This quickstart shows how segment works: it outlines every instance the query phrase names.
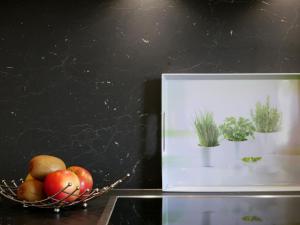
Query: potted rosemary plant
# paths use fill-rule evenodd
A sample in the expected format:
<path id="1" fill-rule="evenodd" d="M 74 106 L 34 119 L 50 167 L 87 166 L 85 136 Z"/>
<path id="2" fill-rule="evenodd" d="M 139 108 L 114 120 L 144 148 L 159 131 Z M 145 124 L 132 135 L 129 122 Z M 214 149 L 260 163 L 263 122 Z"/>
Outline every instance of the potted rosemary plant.
<path id="1" fill-rule="evenodd" d="M 256 131 L 262 133 L 267 133 L 276 132 L 280 130 L 281 124 L 282 115 L 278 110 L 276 107 L 272 107 L 270 104 L 270 97 L 268 96 L 265 103 L 257 102 L 256 104 L 255 111 L 251 110 L 251 116 L 253 121 L 255 125 Z"/>
<path id="2" fill-rule="evenodd" d="M 281 129 L 282 117 L 282 113 L 275 107 L 270 105 L 270 98 L 269 95 L 266 99 L 265 103 L 258 102 L 256 103 L 255 110 L 251 110 L 251 116 L 255 126 L 255 132 L 256 130 L 258 136 L 261 137 L 263 143 L 265 147 L 272 149 L 271 144 L 269 139 L 273 136 Z"/>

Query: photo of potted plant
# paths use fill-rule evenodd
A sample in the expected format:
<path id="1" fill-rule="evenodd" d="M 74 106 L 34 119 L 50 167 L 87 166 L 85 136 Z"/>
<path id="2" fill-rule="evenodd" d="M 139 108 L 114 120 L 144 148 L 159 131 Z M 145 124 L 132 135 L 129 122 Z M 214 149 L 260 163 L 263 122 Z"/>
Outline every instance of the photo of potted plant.
<path id="1" fill-rule="evenodd" d="M 270 97 L 268 96 L 265 103 L 257 102 L 256 104 L 255 111 L 251 111 L 251 116 L 253 121 L 255 125 L 256 131 L 262 133 L 267 133 L 276 132 L 280 130 L 281 126 L 282 115 L 278 110 L 276 107 L 272 107 L 270 104 Z"/>
<path id="2" fill-rule="evenodd" d="M 258 156 L 259 157 L 254 157 L 251 156 L 247 157 L 243 157 L 241 160 L 244 164 L 245 165 L 248 167 L 249 171 L 249 172 L 253 172 L 254 166 L 255 165 L 262 160 L 262 157 Z"/>
<path id="3" fill-rule="evenodd" d="M 258 134 L 258 136 L 262 137 L 263 144 L 266 146 L 270 146 L 269 140 L 272 135 L 273 134 L 281 129 L 282 117 L 282 113 L 275 107 L 270 105 L 270 98 L 269 95 L 266 99 L 265 103 L 257 102 L 255 108 L 255 110 L 251 110 L 251 116 L 255 126 L 255 130 Z"/>
<path id="4" fill-rule="evenodd" d="M 219 145 L 219 140 L 220 132 L 218 127 L 214 120 L 213 115 L 211 112 L 206 112 L 199 115 L 196 115 L 196 117 L 194 121 L 194 124 L 199 143 L 198 145 L 201 146 L 202 150 L 202 154 L 203 164 L 204 167 L 212 167 L 211 156 L 211 152 L 214 148 L 215 147 Z"/>
<path id="5" fill-rule="evenodd" d="M 239 159 L 240 155 L 239 146 L 241 141 L 242 142 L 246 141 L 250 138 L 254 138 L 254 134 L 255 128 L 252 122 L 248 119 L 241 117 L 237 118 L 233 117 L 227 117 L 224 122 L 220 127 L 220 130 L 224 138 L 235 143 L 235 155 L 236 159 Z"/>
<path id="6" fill-rule="evenodd" d="M 161 145 L 163 188 L 168 191 L 224 191 L 224 188 L 228 190 L 254 191 L 259 190 L 281 190 L 282 184 L 290 185 L 300 190 L 295 184 L 299 184 L 300 162 L 300 140 L 299 136 L 300 130 L 300 74 L 254 74 L 253 78 L 250 74 L 166 74 L 162 81 L 162 90 Z"/>

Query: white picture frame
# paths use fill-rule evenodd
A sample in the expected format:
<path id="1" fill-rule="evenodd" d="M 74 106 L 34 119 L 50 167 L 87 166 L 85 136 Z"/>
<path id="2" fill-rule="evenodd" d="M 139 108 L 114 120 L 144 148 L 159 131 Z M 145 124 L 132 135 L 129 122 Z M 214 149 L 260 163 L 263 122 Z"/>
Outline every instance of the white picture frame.
<path id="1" fill-rule="evenodd" d="M 288 191 L 300 191 L 300 179 L 296 177 L 300 172 L 300 73 L 265 73 L 211 74 L 190 74 L 162 74 L 162 117 L 161 136 L 162 170 L 162 190 L 170 192 L 237 192 Z M 218 144 L 214 150 L 199 143 L 201 133 L 196 132 L 195 119 L 201 117 L 211 113 L 219 133 L 218 138 Z M 237 132 L 227 129 L 231 126 L 246 127 L 251 123 L 255 128 L 251 135 L 245 137 L 241 129 L 241 137 L 246 140 L 230 140 Z M 272 112 L 280 119 L 261 119 L 264 114 L 263 107 L 268 107 L 268 112 Z M 263 125 L 260 121 L 264 120 L 275 126 Z M 241 116 L 245 121 L 238 122 Z M 230 116 L 236 120 L 227 120 Z"/>

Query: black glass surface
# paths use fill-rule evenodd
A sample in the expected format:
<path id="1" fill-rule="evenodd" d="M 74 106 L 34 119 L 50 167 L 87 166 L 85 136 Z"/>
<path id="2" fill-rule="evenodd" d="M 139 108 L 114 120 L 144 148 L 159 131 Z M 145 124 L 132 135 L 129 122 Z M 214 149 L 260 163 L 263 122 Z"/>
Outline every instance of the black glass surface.
<path id="1" fill-rule="evenodd" d="M 115 206 L 111 217 L 108 225 L 135 225 L 139 224 L 152 225 L 158 224 L 158 225 L 162 224 L 162 198 L 153 198 L 149 199 L 141 198 L 119 198 Z"/>
<path id="2" fill-rule="evenodd" d="M 272 225 L 300 225 L 300 197 L 283 196 L 279 197 L 270 197 L 266 196 L 256 197 L 232 197 L 227 196 L 207 197 L 172 197 L 171 196 L 159 198 L 118 198 L 108 225 L 185 225 L 238 225 L 255 224 Z"/>

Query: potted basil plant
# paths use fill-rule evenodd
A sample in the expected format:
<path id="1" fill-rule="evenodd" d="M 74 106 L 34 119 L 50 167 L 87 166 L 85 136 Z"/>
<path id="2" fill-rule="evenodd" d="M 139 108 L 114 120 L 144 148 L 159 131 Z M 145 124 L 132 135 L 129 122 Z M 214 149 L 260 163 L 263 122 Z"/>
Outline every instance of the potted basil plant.
<path id="1" fill-rule="evenodd" d="M 241 117 L 237 118 L 233 117 L 229 117 L 225 119 L 224 123 L 220 126 L 220 130 L 224 138 L 235 143 L 235 153 L 236 159 L 239 159 L 240 155 L 240 143 L 246 141 L 250 138 L 254 138 L 254 134 L 255 128 L 253 124 L 249 119 Z"/>

